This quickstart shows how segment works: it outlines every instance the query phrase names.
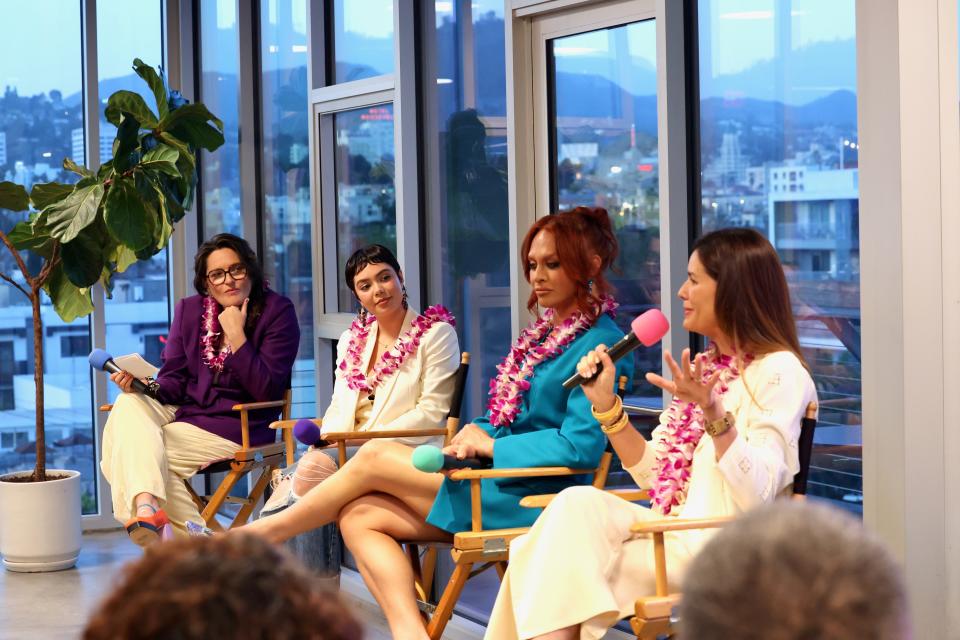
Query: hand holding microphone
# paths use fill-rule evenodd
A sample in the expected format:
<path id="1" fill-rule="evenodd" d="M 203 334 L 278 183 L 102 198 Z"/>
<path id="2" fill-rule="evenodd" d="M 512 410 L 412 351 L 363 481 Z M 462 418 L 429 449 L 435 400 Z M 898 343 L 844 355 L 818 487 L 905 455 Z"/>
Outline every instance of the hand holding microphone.
<path id="1" fill-rule="evenodd" d="M 329 444 L 322 436 L 320 427 L 311 419 L 301 418 L 293 425 L 293 435 L 301 443 L 318 448 L 326 446 Z"/>
<path id="2" fill-rule="evenodd" d="M 132 376 L 117 365 L 109 353 L 101 349 L 95 349 L 89 354 L 88 361 L 93 368 L 112 374 L 111 379 L 126 392 L 132 389 L 156 400 L 159 389 L 159 384 L 155 381 L 145 382 Z"/>
<path id="3" fill-rule="evenodd" d="M 414 449 L 412 456 L 412 463 L 415 468 L 426 473 L 433 473 L 445 470 L 466 469 L 479 469 L 491 467 L 492 459 L 471 457 L 461 459 L 452 455 L 444 454 L 440 448 L 430 445 L 421 445 Z"/>
<path id="4" fill-rule="evenodd" d="M 663 313 L 657 309 L 650 309 L 633 320 L 628 334 L 607 350 L 611 362 L 615 362 L 642 345 L 648 347 L 659 342 L 669 329 L 669 324 Z M 578 373 L 572 376 L 562 384 L 565 389 L 570 390 L 598 375 L 603 369 L 602 363 L 598 360 L 593 360 L 592 375 L 585 376 Z"/>

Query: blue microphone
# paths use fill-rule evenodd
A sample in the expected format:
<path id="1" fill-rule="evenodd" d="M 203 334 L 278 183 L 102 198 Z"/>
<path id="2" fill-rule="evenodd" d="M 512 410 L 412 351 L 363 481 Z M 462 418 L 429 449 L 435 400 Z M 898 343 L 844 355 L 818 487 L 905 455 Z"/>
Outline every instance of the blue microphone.
<path id="1" fill-rule="evenodd" d="M 110 373 L 119 373 L 124 372 L 113 360 L 111 355 L 103 349 L 94 349 L 89 355 L 88 360 L 91 366 L 96 369 Z M 158 401 L 157 395 L 159 388 L 159 383 L 153 381 L 148 384 L 139 379 L 134 378 L 132 382 L 133 389 Z"/>
<path id="2" fill-rule="evenodd" d="M 434 473 L 444 469 L 478 469 L 487 468 L 492 465 L 492 459 L 471 458 L 459 459 L 454 456 L 443 454 L 440 448 L 430 445 L 422 445 L 415 448 L 412 455 L 412 463 L 414 467 L 423 472 Z"/>

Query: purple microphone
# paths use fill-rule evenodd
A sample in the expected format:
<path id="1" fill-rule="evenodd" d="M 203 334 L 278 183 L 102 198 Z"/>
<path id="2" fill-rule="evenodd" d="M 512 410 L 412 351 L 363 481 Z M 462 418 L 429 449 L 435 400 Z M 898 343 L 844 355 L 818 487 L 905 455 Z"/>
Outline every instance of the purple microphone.
<path id="1" fill-rule="evenodd" d="M 320 428 L 313 420 L 305 418 L 301 418 L 293 425 L 293 434 L 298 441 L 309 446 L 322 446 L 325 442 L 322 437 Z"/>

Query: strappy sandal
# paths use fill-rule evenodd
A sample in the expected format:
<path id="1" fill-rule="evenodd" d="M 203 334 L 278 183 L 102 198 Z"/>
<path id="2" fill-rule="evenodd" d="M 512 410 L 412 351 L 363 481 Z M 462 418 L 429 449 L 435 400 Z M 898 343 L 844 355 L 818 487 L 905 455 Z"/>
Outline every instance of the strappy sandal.
<path id="1" fill-rule="evenodd" d="M 131 519 L 124 525 L 131 540 L 136 544 L 142 547 L 147 547 L 159 541 L 163 538 L 164 529 L 170 525 L 169 518 L 163 509 L 154 508 L 152 505 L 140 505 L 143 506 L 148 506 L 155 511 L 151 516 L 145 517 L 138 516 Z"/>

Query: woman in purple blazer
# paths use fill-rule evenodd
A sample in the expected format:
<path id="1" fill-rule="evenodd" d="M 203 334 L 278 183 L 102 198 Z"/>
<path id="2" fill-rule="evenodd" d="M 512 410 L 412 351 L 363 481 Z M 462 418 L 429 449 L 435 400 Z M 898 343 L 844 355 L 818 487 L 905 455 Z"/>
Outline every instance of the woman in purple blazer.
<path id="1" fill-rule="evenodd" d="M 279 400 L 288 388 L 301 334 L 292 301 L 268 289 L 257 257 L 245 240 L 230 234 L 220 234 L 201 245 L 196 256 L 194 285 L 198 294 L 179 301 L 163 353 L 156 399 L 132 391 L 133 376 L 124 372 L 110 376 L 124 392 L 117 400 L 104 427 L 101 468 L 111 487 L 114 514 L 137 544 L 146 545 L 158 539 L 166 526 L 172 524 L 175 531 L 185 533 L 185 521 L 203 522 L 183 483 L 208 462 L 232 456 L 241 440 L 240 417 L 231 407 L 238 403 Z M 276 409 L 250 413 L 250 441 L 253 446 L 268 443 L 276 437 L 267 425 L 278 416 Z"/>

